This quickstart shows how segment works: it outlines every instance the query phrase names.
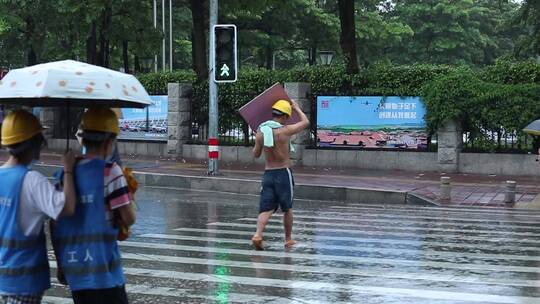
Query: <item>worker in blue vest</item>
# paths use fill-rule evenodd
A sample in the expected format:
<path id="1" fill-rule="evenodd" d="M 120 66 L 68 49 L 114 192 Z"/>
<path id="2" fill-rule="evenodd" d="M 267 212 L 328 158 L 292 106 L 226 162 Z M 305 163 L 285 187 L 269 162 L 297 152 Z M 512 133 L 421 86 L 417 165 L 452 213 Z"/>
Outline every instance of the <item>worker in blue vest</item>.
<path id="1" fill-rule="evenodd" d="M 0 167 L 0 303 L 16 304 L 21 303 L 28 304 L 41 303 L 44 291 L 50 288 L 50 275 L 44 230 L 44 223 L 47 218 L 58 219 L 62 216 L 68 216 L 74 213 L 76 202 L 76 197 L 73 179 L 73 169 L 75 158 L 72 152 L 68 152 L 63 158 L 65 177 L 65 186 L 63 192 L 57 191 L 51 183 L 41 174 L 28 168 L 34 161 L 39 160 L 41 148 L 45 145 L 45 139 L 42 133 L 42 127 L 36 117 L 25 111 L 16 111 L 5 117 L 1 131 L 1 143 L 8 151 L 10 155 L 8 161 Z"/>
<path id="2" fill-rule="evenodd" d="M 91 108 L 83 114 L 79 135 L 86 152 L 83 158 L 76 164 L 74 177 L 78 196 L 77 210 L 72 217 L 63 218 L 56 222 L 52 231 L 53 243 L 59 264 L 71 291 L 75 304 L 97 303 L 104 304 L 121 304 L 128 303 L 125 287 L 125 280 L 117 240 L 119 233 L 118 227 L 129 227 L 135 223 L 135 214 L 129 189 L 121 168 L 118 164 L 105 161 L 112 152 L 119 131 L 118 120 L 114 112 L 106 108 Z"/>

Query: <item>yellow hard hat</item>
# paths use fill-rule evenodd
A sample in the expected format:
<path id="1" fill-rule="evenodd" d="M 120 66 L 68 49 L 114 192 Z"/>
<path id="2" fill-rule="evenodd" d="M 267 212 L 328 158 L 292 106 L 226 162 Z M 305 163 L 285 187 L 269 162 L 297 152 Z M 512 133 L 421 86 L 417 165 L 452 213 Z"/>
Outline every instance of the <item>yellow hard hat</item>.
<path id="1" fill-rule="evenodd" d="M 83 113 L 80 129 L 84 131 L 93 131 L 111 133 L 117 135 L 120 133 L 119 125 L 118 119 L 116 115 L 111 109 L 107 108 L 92 108 Z"/>
<path id="2" fill-rule="evenodd" d="M 39 121 L 35 116 L 28 112 L 23 110 L 18 110 L 7 115 L 3 121 L 2 125 L 1 134 L 1 144 L 5 146 L 9 146 L 21 143 L 26 141 L 30 139 L 41 132 L 43 129 Z"/>
<path id="3" fill-rule="evenodd" d="M 290 117 L 292 113 L 292 109 L 291 104 L 289 101 L 285 100 L 279 100 L 273 104 L 272 109 L 276 110 L 282 113 L 286 114 Z"/>

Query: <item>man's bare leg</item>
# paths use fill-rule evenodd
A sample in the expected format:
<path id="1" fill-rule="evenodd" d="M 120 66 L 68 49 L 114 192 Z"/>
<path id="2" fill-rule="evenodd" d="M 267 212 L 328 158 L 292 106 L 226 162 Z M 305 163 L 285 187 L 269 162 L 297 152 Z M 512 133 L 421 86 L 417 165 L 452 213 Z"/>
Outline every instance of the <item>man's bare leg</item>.
<path id="1" fill-rule="evenodd" d="M 263 250 L 263 243 L 262 238 L 264 230 L 268 222 L 274 211 L 273 210 L 260 213 L 257 220 L 257 228 L 256 232 L 252 238 L 252 243 L 257 250 Z"/>
<path id="2" fill-rule="evenodd" d="M 285 245 L 286 247 L 290 247 L 297 243 L 295 242 L 297 241 L 292 240 L 292 236 L 293 218 L 293 211 L 294 210 L 290 209 L 288 211 L 284 213 L 283 218 L 284 227 L 285 233 Z"/>

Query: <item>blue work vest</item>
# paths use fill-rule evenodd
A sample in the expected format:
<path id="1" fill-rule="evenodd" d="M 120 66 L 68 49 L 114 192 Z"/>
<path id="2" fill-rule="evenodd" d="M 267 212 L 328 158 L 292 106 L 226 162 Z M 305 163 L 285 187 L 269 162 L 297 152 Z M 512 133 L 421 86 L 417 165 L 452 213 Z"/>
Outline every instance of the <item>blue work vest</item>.
<path id="1" fill-rule="evenodd" d="M 42 228 L 39 234 L 34 236 L 25 236 L 18 224 L 18 213 L 22 186 L 26 173 L 30 170 L 23 166 L 16 166 L 11 168 L 0 169 L 0 181 L 1 185 L 0 190 L 0 293 L 6 294 L 27 295 L 40 294 L 50 287 L 50 273 L 47 255 L 45 234 Z"/>
<path id="2" fill-rule="evenodd" d="M 121 258 L 117 243 L 118 229 L 114 228 L 112 223 L 105 218 L 107 209 L 104 194 L 104 175 L 105 161 L 98 159 L 92 159 L 87 162 L 76 166 L 74 176 L 78 198 L 75 215 L 59 219 L 53 229 L 53 242 L 58 251 L 58 259 L 67 281 L 72 291 L 88 289 L 104 289 L 124 285 L 124 277 L 121 262 Z"/>

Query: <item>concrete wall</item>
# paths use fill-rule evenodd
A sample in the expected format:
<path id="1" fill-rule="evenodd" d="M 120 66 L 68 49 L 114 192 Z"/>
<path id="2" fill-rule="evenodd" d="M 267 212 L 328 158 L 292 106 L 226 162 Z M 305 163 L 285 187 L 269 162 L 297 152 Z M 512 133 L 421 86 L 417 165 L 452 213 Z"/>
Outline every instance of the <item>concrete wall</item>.
<path id="1" fill-rule="evenodd" d="M 415 171 L 438 171 L 437 153 L 400 151 L 372 151 L 364 150 L 354 151 L 332 150 L 304 149 L 303 166 L 318 167 L 353 168 L 364 169 L 397 170 Z"/>
<path id="2" fill-rule="evenodd" d="M 461 153 L 460 156 L 459 169 L 460 173 L 479 174 L 511 175 L 530 176 L 540 176 L 540 163 L 536 161 L 538 155 L 522 154 L 508 154 L 486 153 Z"/>
<path id="3" fill-rule="evenodd" d="M 130 141 L 118 141 L 119 152 L 124 155 L 152 156 L 156 156 L 157 157 L 166 155 L 167 142 L 152 142 Z M 53 151 L 60 152 L 64 151 L 66 147 L 66 139 L 48 139 L 48 149 Z M 76 151 L 80 151 L 80 146 L 76 140 L 70 140 L 70 148 Z"/>
<path id="4" fill-rule="evenodd" d="M 312 167 L 324 167 L 347 168 L 392 170 L 425 171 L 438 171 L 437 153 L 393 151 L 368 151 L 364 150 L 358 151 L 328 150 L 310 149 L 303 150 L 303 158 L 302 165 Z M 227 162 L 250 163 L 264 164 L 264 158 L 256 159 L 252 156 L 252 147 L 234 147 L 220 146 L 220 160 Z M 184 144 L 182 158 L 191 159 L 206 160 L 207 156 L 207 145 L 190 145 Z"/>
<path id="5" fill-rule="evenodd" d="M 219 160 L 224 162 L 228 162 L 250 164 L 255 163 L 260 164 L 264 164 L 264 158 L 255 159 L 252 154 L 252 147 L 236 146 L 219 146 Z M 184 144 L 182 157 L 186 159 L 207 160 L 208 156 L 208 145 L 200 145 Z"/>

